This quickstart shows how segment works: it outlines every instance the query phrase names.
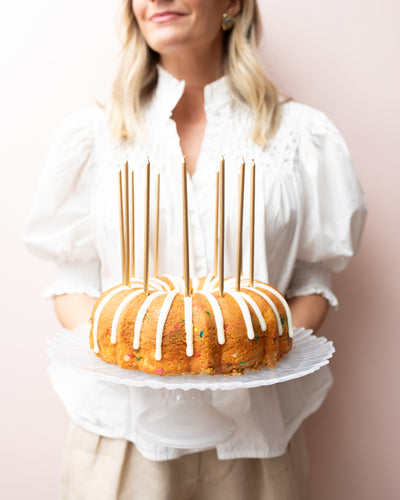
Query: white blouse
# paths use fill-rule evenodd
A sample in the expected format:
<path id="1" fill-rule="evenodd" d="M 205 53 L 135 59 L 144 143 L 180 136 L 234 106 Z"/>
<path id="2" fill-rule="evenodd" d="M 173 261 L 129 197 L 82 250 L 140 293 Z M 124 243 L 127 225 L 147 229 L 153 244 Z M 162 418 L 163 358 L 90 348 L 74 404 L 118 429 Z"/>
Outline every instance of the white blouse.
<path id="1" fill-rule="evenodd" d="M 281 126 L 267 148 L 256 145 L 249 139 L 251 120 L 250 112 L 232 99 L 224 77 L 205 87 L 206 130 L 195 173 L 188 181 L 188 197 L 191 276 L 203 276 L 213 271 L 214 241 L 215 174 L 221 155 L 226 155 L 226 234 L 225 263 L 226 277 L 235 275 L 237 220 L 238 170 L 242 155 L 248 166 L 253 158 L 256 164 L 256 203 L 254 276 L 259 280 L 273 284 L 289 297 L 310 294 L 321 294 L 336 308 L 337 300 L 331 290 L 330 271 L 341 271 L 358 248 L 366 212 L 364 197 L 352 167 L 347 147 L 340 133 L 324 114 L 305 105 L 290 102 L 283 105 Z M 143 276 L 143 245 L 144 167 L 148 155 L 151 163 L 151 194 L 150 263 L 154 254 L 155 173 L 161 172 L 159 274 L 182 275 L 181 149 L 172 111 L 183 94 L 185 82 L 177 80 L 160 68 L 157 89 L 144 114 L 146 129 L 140 144 L 114 143 L 109 136 L 106 112 L 99 108 L 88 109 L 75 113 L 63 122 L 55 134 L 28 223 L 26 237 L 28 248 L 39 257 L 55 260 L 58 264 L 56 280 L 46 292 L 46 297 L 67 293 L 84 293 L 95 297 L 121 279 L 117 171 L 127 159 L 135 174 L 135 234 L 136 276 Z M 215 405 L 235 418 L 238 429 L 232 440 L 217 447 L 218 458 L 270 457 L 282 454 L 300 423 L 321 404 L 332 381 L 329 370 L 325 368 L 316 373 L 300 379 L 264 388 L 212 393 Z M 164 390 L 133 388 L 97 381 L 93 378 L 66 373 L 62 367 L 51 366 L 50 371 L 53 384 L 72 419 L 84 428 L 102 435 L 127 439 L 135 443 L 144 456 L 154 460 L 172 459 L 189 452 L 152 445 L 139 439 L 134 430 L 135 419 L 143 410 L 163 400 Z M 245 190 L 243 276 L 248 275 L 249 249 L 249 177 L 247 168 Z"/>

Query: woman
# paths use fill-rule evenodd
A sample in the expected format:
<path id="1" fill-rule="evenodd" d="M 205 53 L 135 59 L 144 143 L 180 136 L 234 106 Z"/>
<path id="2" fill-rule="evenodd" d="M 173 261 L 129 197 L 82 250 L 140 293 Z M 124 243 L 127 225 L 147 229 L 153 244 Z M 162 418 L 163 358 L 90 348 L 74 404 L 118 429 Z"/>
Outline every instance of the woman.
<path id="1" fill-rule="evenodd" d="M 330 271 L 341 271 L 358 247 L 365 214 L 364 201 L 342 137 L 325 115 L 306 106 L 282 100 L 273 84 L 265 76 L 255 54 L 260 28 L 256 0 L 129 0 L 123 1 L 123 50 L 110 104 L 104 109 L 91 109 L 76 113 L 62 124 L 55 137 L 27 230 L 27 245 L 40 256 L 58 261 L 58 277 L 47 294 L 55 298 L 56 312 L 63 326 L 72 329 L 88 320 L 96 296 L 120 279 L 119 262 L 116 169 L 127 159 L 135 171 L 135 185 L 142 186 L 146 156 L 162 177 L 159 273 L 181 274 L 181 238 L 176 216 L 181 212 L 179 166 L 184 152 L 191 180 L 188 184 L 192 274 L 200 276 L 213 271 L 213 241 L 208 235 L 213 219 L 212 193 L 215 167 L 221 155 L 225 154 L 227 173 L 226 253 L 225 258 L 226 275 L 235 274 L 237 168 L 242 157 L 257 164 L 255 277 L 278 287 L 289 299 L 295 325 L 319 329 L 329 307 L 338 305 L 330 286 Z M 321 404 L 332 382 L 327 368 L 307 377 L 273 387 L 213 394 L 215 405 L 235 418 L 238 430 L 231 440 L 207 452 L 175 450 L 141 441 L 134 431 L 135 418 L 147 408 L 162 401 L 163 391 L 122 387 L 64 372 L 61 367 L 51 367 L 52 381 L 74 422 L 66 447 L 60 499 L 117 499 L 136 498 L 157 499 L 246 498 L 309 499 L 304 443 L 300 423 Z M 142 275 L 142 244 L 136 247 L 137 276 Z M 136 216 L 136 234 L 144 234 L 142 217 Z M 141 189 L 135 191 L 137 206 L 142 206 Z M 245 244 L 243 260 L 248 263 L 248 249 Z"/>

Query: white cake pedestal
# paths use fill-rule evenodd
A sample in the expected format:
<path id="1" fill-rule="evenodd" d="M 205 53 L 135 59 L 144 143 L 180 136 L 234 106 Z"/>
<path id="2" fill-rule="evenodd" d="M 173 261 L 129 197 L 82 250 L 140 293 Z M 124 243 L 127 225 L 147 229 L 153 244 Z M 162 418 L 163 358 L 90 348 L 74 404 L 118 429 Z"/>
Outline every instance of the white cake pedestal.
<path id="1" fill-rule="evenodd" d="M 168 447 L 188 449 L 204 449 L 211 448 L 230 439 L 234 434 L 236 426 L 234 420 L 218 411 L 209 401 L 204 391 L 194 390 L 185 391 L 176 389 L 169 391 L 163 405 L 151 408 L 142 413 L 137 419 L 136 430 L 139 436 L 156 444 L 161 444 Z"/>
<path id="2" fill-rule="evenodd" d="M 213 376 L 207 375 L 158 376 L 137 371 L 125 370 L 117 366 L 105 363 L 91 352 L 88 346 L 88 327 L 84 326 L 74 333 L 64 330 L 48 341 L 49 347 L 48 352 L 52 362 L 61 364 L 66 367 L 94 376 L 99 379 L 114 383 L 137 387 L 147 387 L 155 389 L 169 389 L 167 396 L 162 405 L 148 409 L 137 418 L 136 432 L 143 438 L 151 442 L 174 448 L 199 449 L 211 448 L 231 438 L 235 431 L 235 423 L 231 417 L 220 412 L 209 402 L 206 390 L 232 390 L 240 388 L 251 388 L 275 384 L 301 377 L 314 372 L 328 363 L 335 351 L 332 342 L 323 337 L 313 336 L 311 330 L 295 329 L 292 349 L 277 365 L 273 370 L 265 369 L 257 371 L 249 371 L 242 375 L 231 376 L 217 375 Z"/>

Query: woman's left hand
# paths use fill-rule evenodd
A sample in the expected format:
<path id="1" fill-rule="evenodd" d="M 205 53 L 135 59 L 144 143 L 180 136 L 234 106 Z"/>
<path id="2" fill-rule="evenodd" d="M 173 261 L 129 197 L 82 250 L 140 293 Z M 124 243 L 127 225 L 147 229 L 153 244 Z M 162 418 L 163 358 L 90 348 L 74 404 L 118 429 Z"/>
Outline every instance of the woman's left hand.
<path id="1" fill-rule="evenodd" d="M 287 300 L 290 307 L 292 315 L 293 325 L 298 327 L 302 327 L 312 329 L 315 333 L 322 325 L 326 317 L 329 307 L 328 301 L 320 295 L 312 294 L 314 295 L 309 295 L 294 297 Z"/>

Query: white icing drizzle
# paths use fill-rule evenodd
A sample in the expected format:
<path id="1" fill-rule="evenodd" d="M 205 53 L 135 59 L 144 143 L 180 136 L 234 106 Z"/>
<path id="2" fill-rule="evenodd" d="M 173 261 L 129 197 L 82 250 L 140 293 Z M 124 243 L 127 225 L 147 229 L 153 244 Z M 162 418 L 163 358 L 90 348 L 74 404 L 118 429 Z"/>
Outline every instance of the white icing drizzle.
<path id="1" fill-rule="evenodd" d="M 104 308 L 111 298 L 121 291 L 129 289 L 126 285 L 122 285 L 112 290 L 106 295 L 103 298 L 97 308 L 94 315 L 93 328 L 94 353 L 98 353 L 99 351 L 98 339 L 97 337 L 98 331 L 98 327 L 100 316 Z"/>
<path id="2" fill-rule="evenodd" d="M 193 297 L 189 296 L 184 298 L 185 330 L 186 334 L 186 353 L 188 357 L 193 356 L 193 328 L 192 305 L 192 298 Z"/>
<path id="3" fill-rule="evenodd" d="M 287 318 L 289 335 L 291 337 L 293 337 L 293 329 L 291 312 L 289 306 L 283 296 L 276 290 L 272 287 L 266 284 L 257 282 L 256 281 L 255 286 L 266 290 L 269 291 L 280 300 L 285 310 Z"/>
<path id="4" fill-rule="evenodd" d="M 251 297 L 244 293 L 242 293 L 242 296 L 244 300 L 250 304 L 254 311 L 259 321 L 262 331 L 266 331 L 267 330 L 267 326 L 265 320 L 262 315 L 261 311 L 258 306 L 257 304 Z"/>
<path id="5" fill-rule="evenodd" d="M 172 283 L 175 291 L 177 291 L 181 293 L 184 293 L 184 280 L 178 277 L 176 277 L 169 275 L 165 275 L 165 277 L 169 279 Z"/>
<path id="6" fill-rule="evenodd" d="M 173 301 L 178 292 L 179 291 L 175 290 L 168 293 L 164 302 L 160 310 L 159 320 L 157 325 L 156 340 L 156 345 L 155 360 L 161 360 L 162 356 L 162 348 L 161 350 L 163 333 L 166 320 Z"/>
<path id="7" fill-rule="evenodd" d="M 212 274 L 208 274 L 206 277 L 202 287 L 203 290 L 207 290 L 209 287 L 211 281 L 213 277 L 213 275 Z"/>
<path id="8" fill-rule="evenodd" d="M 214 315 L 216 325 L 217 329 L 217 333 L 218 343 L 222 346 L 225 342 L 224 327 L 224 321 L 222 312 L 218 302 L 214 296 L 210 292 L 204 291 L 198 291 L 197 293 L 201 294 L 205 296 L 209 302 Z"/>
<path id="9" fill-rule="evenodd" d="M 293 336 L 292 319 L 290 309 L 284 297 L 271 286 L 267 284 L 255 281 L 254 287 L 244 286 L 239 293 L 235 288 L 236 282 L 235 278 L 225 279 L 226 293 L 234 299 L 241 310 L 247 331 L 248 339 L 254 339 L 255 335 L 248 304 L 252 307 L 258 319 L 262 331 L 266 331 L 267 326 L 263 315 L 255 300 L 243 290 L 252 291 L 264 299 L 270 306 L 275 316 L 280 337 L 283 331 L 280 314 L 273 300 L 258 288 L 265 290 L 271 293 L 280 300 L 286 312 L 288 325 L 289 335 Z M 161 307 L 157 324 L 155 360 L 162 360 L 162 342 L 166 320 L 174 299 L 178 293 L 184 294 L 185 285 L 184 278 L 165 275 L 171 281 L 172 286 L 158 278 L 153 277 L 149 279 L 149 288 L 151 292 L 139 309 L 135 320 L 133 345 L 133 349 L 139 349 L 141 331 L 145 316 L 152 302 L 158 297 L 165 295 L 165 299 Z M 111 341 L 114 345 L 117 340 L 117 333 L 119 320 L 124 309 L 135 297 L 143 293 L 143 278 L 131 278 L 130 286 L 122 285 L 118 286 L 109 292 L 102 300 L 96 310 L 93 322 L 93 330 L 94 352 L 99 353 L 98 336 L 98 327 L 101 314 L 107 304 L 115 295 L 124 290 L 135 289 L 132 293 L 125 297 L 117 309 L 113 319 L 111 331 Z M 201 287 L 199 277 L 192 277 L 192 290 L 206 297 L 213 311 L 217 332 L 218 343 L 221 345 L 225 343 L 224 320 L 221 308 L 217 300 L 211 292 L 216 290 L 218 286 L 218 278 L 208 273 Z M 186 340 L 186 353 L 189 357 L 193 356 L 193 311 L 192 296 L 184 297 L 184 309 Z M 249 285 L 249 280 L 242 280 L 243 285 Z"/>
<path id="10" fill-rule="evenodd" d="M 197 277 L 193 277 L 192 280 L 192 285 L 193 293 L 197 291 L 199 287 L 199 278 Z"/>
<path id="11" fill-rule="evenodd" d="M 150 278 L 149 280 L 149 284 L 152 285 L 159 290 L 170 291 L 171 291 L 169 284 L 160 279 L 156 278 Z"/>
<path id="12" fill-rule="evenodd" d="M 270 306 L 275 316 L 275 319 L 277 324 L 279 336 L 283 335 L 283 330 L 281 322 L 281 320 L 279 312 L 276 307 L 275 304 L 270 297 L 259 290 L 255 288 L 247 287 L 249 288 L 245 287 L 242 289 L 250 290 L 262 297 Z"/>
<path id="13" fill-rule="evenodd" d="M 245 301 L 242 297 L 240 293 L 232 290 L 228 291 L 228 289 L 225 293 L 233 297 L 236 301 L 241 310 L 246 325 L 247 331 L 247 335 L 250 340 L 254 339 L 255 335 L 251 318 L 249 310 L 247 305 Z"/>
<path id="14" fill-rule="evenodd" d="M 165 294 L 162 290 L 149 295 L 145 300 L 141 306 L 137 314 L 135 323 L 134 332 L 133 348 L 137 350 L 140 346 L 140 335 L 143 322 L 146 314 L 152 302 L 158 297 Z"/>
<path id="15" fill-rule="evenodd" d="M 209 284 L 208 291 L 213 292 L 211 291 L 216 291 L 218 288 L 219 281 L 218 277 L 214 277 L 210 282 Z"/>
<path id="16" fill-rule="evenodd" d="M 232 277 L 230 278 L 226 278 L 224 282 L 227 287 L 232 286 L 232 284 L 236 285 L 236 278 Z M 243 283 L 243 277 L 241 280 L 241 283 Z"/>
<path id="17" fill-rule="evenodd" d="M 270 285 L 261 282 L 255 281 L 254 284 L 255 287 L 261 288 L 270 292 L 279 299 L 284 308 L 287 317 L 289 337 L 293 337 L 293 328 L 291 312 L 288 304 L 283 295 Z M 235 278 L 228 278 L 226 281 L 227 287 L 233 287 L 235 283 Z M 242 282 L 244 284 L 249 285 L 249 279 L 243 279 Z M 278 323 L 280 324 L 280 319 Z"/>
<path id="18" fill-rule="evenodd" d="M 142 288 L 131 293 L 126 297 L 124 299 L 120 304 L 118 308 L 115 313 L 112 324 L 111 335 L 111 343 L 115 345 L 117 338 L 117 329 L 119 320 L 122 313 L 125 307 L 137 296 L 143 293 L 143 292 Z"/>
<path id="19" fill-rule="evenodd" d="M 143 285 L 143 279 L 141 278 L 132 278 L 131 276 L 130 281 L 130 285 L 134 285 L 135 284 L 144 286 Z"/>

